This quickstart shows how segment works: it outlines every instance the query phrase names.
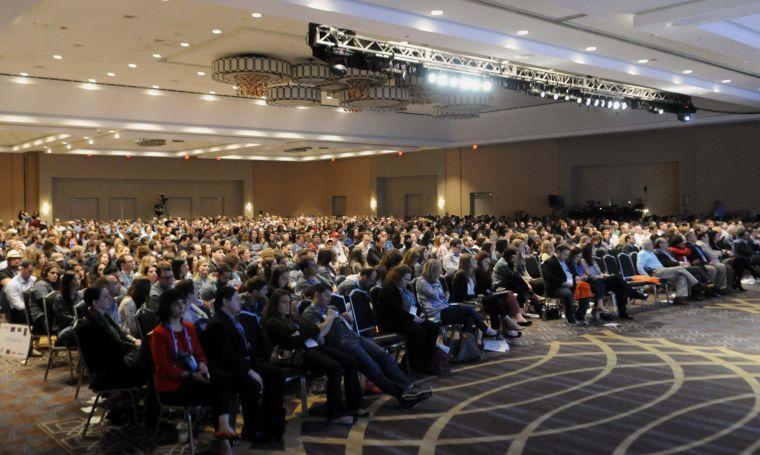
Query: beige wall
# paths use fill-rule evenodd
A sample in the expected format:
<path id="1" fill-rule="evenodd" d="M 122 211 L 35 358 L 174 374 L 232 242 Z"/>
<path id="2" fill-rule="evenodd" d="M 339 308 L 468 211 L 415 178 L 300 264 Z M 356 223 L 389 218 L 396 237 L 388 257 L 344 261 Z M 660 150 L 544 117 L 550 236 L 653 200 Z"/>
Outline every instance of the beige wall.
<path id="1" fill-rule="evenodd" d="M 252 201 L 251 162 L 223 160 L 219 161 L 212 160 L 153 158 L 135 158 L 94 156 L 90 158 L 81 156 L 49 155 L 42 154 L 39 159 L 39 204 L 52 204 L 52 214 L 66 214 L 68 209 L 64 202 L 69 195 L 53 193 L 54 180 L 79 183 L 67 183 L 76 195 L 98 197 L 101 205 L 100 217 L 108 217 L 108 197 L 138 197 L 138 214 L 142 216 L 148 215 L 153 203 L 160 193 L 161 182 L 165 180 L 167 195 L 193 198 L 195 207 L 200 207 L 199 185 L 207 185 L 210 192 L 222 191 L 214 186 L 213 182 L 231 182 L 242 186 L 242 197 L 229 192 L 225 193 L 231 205 L 225 208 L 231 214 L 242 214 L 246 202 Z M 107 181 L 118 182 L 109 185 Z"/>
<path id="2" fill-rule="evenodd" d="M 25 167 L 24 155 L 0 154 L 0 217 L 8 219 L 24 206 L 25 195 L 29 210 L 52 202 L 52 183 L 54 178 L 80 179 L 93 178 L 105 179 L 195 181 L 215 180 L 243 182 L 243 203 L 252 202 L 253 210 L 286 215 L 311 214 L 331 214 L 331 196 L 346 196 L 346 213 L 350 215 L 373 215 L 369 199 L 378 197 L 377 179 L 400 177 L 434 176 L 437 198 L 445 198 L 445 211 L 454 214 L 468 214 L 470 192 L 494 192 L 494 198 L 489 202 L 497 215 L 513 215 L 516 210 L 543 216 L 551 212 L 547 199 L 548 194 L 561 194 L 569 204 L 579 187 L 573 176 L 579 169 L 591 167 L 608 168 L 612 183 L 617 172 L 631 173 L 636 166 L 670 163 L 677 168 L 678 212 L 698 213 L 708 211 L 715 199 L 722 199 L 729 210 L 760 212 L 760 192 L 758 186 L 760 171 L 760 121 L 709 126 L 685 125 L 673 129 L 544 140 L 488 146 L 409 153 L 401 157 L 394 155 L 297 163 L 282 162 L 191 160 L 152 158 L 92 157 L 28 154 Z"/>

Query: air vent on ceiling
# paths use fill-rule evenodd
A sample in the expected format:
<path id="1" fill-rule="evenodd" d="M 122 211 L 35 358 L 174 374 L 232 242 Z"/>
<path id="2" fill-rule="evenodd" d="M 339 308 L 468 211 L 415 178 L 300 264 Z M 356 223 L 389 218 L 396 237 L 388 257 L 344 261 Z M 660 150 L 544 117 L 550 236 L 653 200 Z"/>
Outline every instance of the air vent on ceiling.
<path id="1" fill-rule="evenodd" d="M 139 138 L 135 140 L 135 145 L 142 147 L 160 147 L 166 145 L 166 139 L 143 138 Z"/>

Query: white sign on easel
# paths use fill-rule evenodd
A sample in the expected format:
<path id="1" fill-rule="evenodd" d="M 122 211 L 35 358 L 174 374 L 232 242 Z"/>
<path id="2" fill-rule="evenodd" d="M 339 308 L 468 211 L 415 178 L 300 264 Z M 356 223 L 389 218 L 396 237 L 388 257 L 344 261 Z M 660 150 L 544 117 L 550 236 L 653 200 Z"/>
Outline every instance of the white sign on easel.
<path id="1" fill-rule="evenodd" d="M 4 323 L 0 325 L 0 356 L 12 357 L 22 359 L 26 359 L 29 349 L 31 334 L 27 325 L 20 324 L 14 324 Z"/>

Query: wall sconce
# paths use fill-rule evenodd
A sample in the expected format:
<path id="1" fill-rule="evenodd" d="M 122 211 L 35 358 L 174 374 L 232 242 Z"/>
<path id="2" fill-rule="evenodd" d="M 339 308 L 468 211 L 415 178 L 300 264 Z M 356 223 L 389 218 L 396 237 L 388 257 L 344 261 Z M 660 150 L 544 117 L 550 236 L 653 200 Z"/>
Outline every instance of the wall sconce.
<path id="1" fill-rule="evenodd" d="M 375 198 L 371 198 L 370 201 L 370 207 L 372 210 L 376 210 L 377 208 L 377 201 Z"/>
<path id="2" fill-rule="evenodd" d="M 252 212 L 253 210 L 253 206 L 251 202 L 247 202 L 245 205 L 245 211 L 248 212 Z"/>
<path id="3" fill-rule="evenodd" d="M 444 210 L 445 206 L 445 200 L 443 197 L 439 197 L 438 200 L 437 205 L 439 210 Z"/>
<path id="4" fill-rule="evenodd" d="M 50 214 L 50 206 L 48 202 L 43 202 L 40 209 L 41 214 L 46 216 Z"/>

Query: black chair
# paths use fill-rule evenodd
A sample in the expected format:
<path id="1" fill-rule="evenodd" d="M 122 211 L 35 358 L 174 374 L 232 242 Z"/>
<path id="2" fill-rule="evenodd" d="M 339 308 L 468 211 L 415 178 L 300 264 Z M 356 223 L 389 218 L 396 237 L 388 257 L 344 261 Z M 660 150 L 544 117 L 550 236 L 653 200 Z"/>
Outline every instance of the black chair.
<path id="1" fill-rule="evenodd" d="M 538 259 L 534 256 L 530 255 L 525 258 L 526 262 L 526 270 L 529 276 L 533 279 L 543 279 L 540 265 Z"/>
<path id="2" fill-rule="evenodd" d="M 564 307 L 563 303 L 559 298 L 550 296 L 547 293 L 547 287 L 543 285 L 544 309 L 545 312 L 547 308 L 556 308 L 560 315 L 560 318 L 564 311 Z M 543 265 L 538 263 L 538 261 L 535 257 L 531 256 L 526 259 L 526 269 L 529 262 L 535 261 L 535 263 L 539 273 L 539 277 L 543 282 Z"/>
<path id="3" fill-rule="evenodd" d="M 669 290 L 670 281 L 663 278 L 658 278 L 660 281 L 660 287 L 652 283 L 640 282 L 634 282 L 630 280 L 631 277 L 639 274 L 636 265 L 637 253 L 635 252 L 629 255 L 622 253 L 618 254 L 618 259 L 620 262 L 624 279 L 631 285 L 637 287 L 646 287 L 652 290 L 654 297 L 654 303 L 658 302 L 661 289 L 664 293 L 666 298 L 666 303 L 670 303 Z"/>
<path id="4" fill-rule="evenodd" d="M 24 366 L 28 365 L 28 360 L 31 356 L 34 346 L 39 347 L 39 340 L 47 334 L 34 331 L 30 308 L 31 302 L 31 291 L 28 290 L 23 293 L 23 299 L 26 323 L 28 329 L 30 334 L 30 339 L 29 348 L 24 362 Z"/>
<path id="5" fill-rule="evenodd" d="M 333 293 L 331 296 L 330 305 L 336 308 L 340 314 L 347 312 L 345 297 L 339 294 Z"/>
<path id="6" fill-rule="evenodd" d="M 605 265 L 606 273 L 613 275 L 622 275 L 620 269 L 619 263 L 617 259 L 613 256 L 608 254 L 603 257 L 603 260 Z"/>
<path id="7" fill-rule="evenodd" d="M 351 292 L 349 296 L 353 318 L 356 332 L 360 335 L 371 339 L 384 349 L 395 354 L 398 361 L 401 351 L 406 349 L 406 338 L 403 334 L 395 333 L 391 333 L 379 334 L 378 332 L 376 316 L 373 309 L 370 297 L 365 291 L 357 289 Z M 406 356 L 407 362 L 407 370 L 411 372 L 408 356 Z"/>
<path id="8" fill-rule="evenodd" d="M 462 329 L 461 324 L 444 324 L 439 321 L 438 324 L 443 342 L 447 344 L 449 341 L 448 331 L 454 332 L 458 333 L 460 338 L 462 337 Z M 433 318 L 428 314 L 424 307 L 420 303 L 420 298 L 416 291 L 417 287 L 416 285 L 418 280 L 424 278 L 417 277 L 412 280 L 410 285 L 411 289 L 410 290 L 415 298 L 417 307 L 423 317 L 431 321 L 435 322 Z M 444 282 L 443 277 L 438 279 L 442 282 Z"/>
<path id="9" fill-rule="evenodd" d="M 303 312 L 312 304 L 312 301 L 308 299 L 304 299 L 304 300 L 299 301 L 297 305 L 296 304 L 296 309 L 299 315 L 304 313 Z"/>
<path id="10" fill-rule="evenodd" d="M 139 389 L 138 387 L 110 388 L 102 388 L 96 387 L 91 383 L 90 388 L 96 395 L 91 409 L 82 432 L 82 437 L 86 437 L 87 432 L 89 428 L 94 414 L 99 404 L 102 408 L 101 422 L 105 421 L 106 402 L 109 408 L 123 405 L 128 402 L 131 404 L 133 417 L 135 424 L 138 424 L 137 405 L 137 400 L 136 395 Z M 87 366 L 87 361 L 89 354 L 89 347 L 81 344 L 79 334 L 81 330 L 80 320 L 77 320 L 74 325 L 74 333 L 79 349 L 81 361 L 84 369 L 91 371 Z M 120 399 L 113 396 L 125 395 L 129 397 Z"/>
<path id="11" fill-rule="evenodd" d="M 140 338 L 144 342 L 148 339 L 150 332 L 159 325 L 159 320 L 157 314 L 152 310 L 144 306 L 138 309 L 135 315 Z"/>
<path id="12" fill-rule="evenodd" d="M 593 259 L 595 263 L 602 273 L 607 273 L 606 265 L 601 257 L 594 257 Z"/>
<path id="13" fill-rule="evenodd" d="M 54 322 L 48 310 L 52 308 L 53 303 L 59 296 L 59 291 L 53 291 L 43 298 L 43 306 L 49 351 L 48 362 L 44 376 L 44 380 L 47 381 L 48 375 L 51 368 L 54 357 L 56 357 L 59 352 L 66 351 L 68 357 L 70 373 L 72 381 L 74 381 L 74 368 L 72 356 L 72 352 L 74 348 L 66 346 L 58 346 L 54 345 L 52 333 L 53 322 Z"/>

